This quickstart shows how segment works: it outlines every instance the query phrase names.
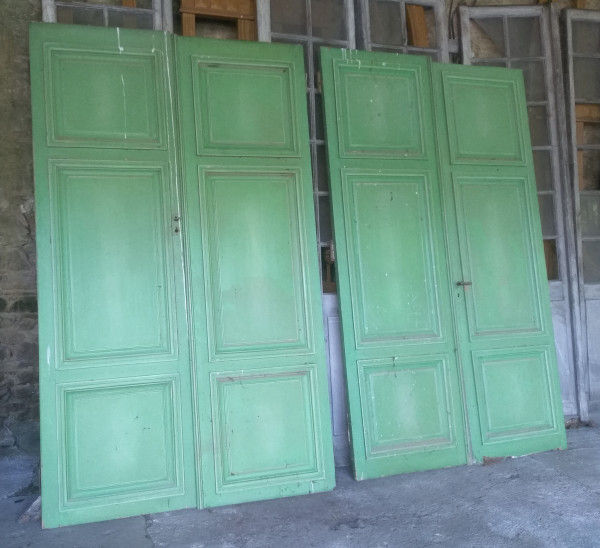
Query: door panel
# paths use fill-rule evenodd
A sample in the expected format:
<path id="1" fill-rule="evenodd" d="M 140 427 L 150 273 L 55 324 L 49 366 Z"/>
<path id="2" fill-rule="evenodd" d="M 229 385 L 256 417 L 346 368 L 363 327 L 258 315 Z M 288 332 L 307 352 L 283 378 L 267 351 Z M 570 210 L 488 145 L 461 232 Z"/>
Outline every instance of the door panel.
<path id="1" fill-rule="evenodd" d="M 449 254 L 451 276 L 455 284 L 471 283 L 455 289 L 455 319 L 464 378 L 472 452 L 475 458 L 515 455 L 566 447 L 547 282 L 530 142 L 528 138 L 526 105 L 521 72 L 514 70 L 437 64 L 433 63 L 433 75 L 444 205 L 449 246 L 457 252 Z"/>
<path id="2" fill-rule="evenodd" d="M 177 40 L 186 196 L 185 234 L 188 242 L 196 360 L 199 472 L 203 507 L 327 490 L 335 485 L 323 328 L 321 319 L 319 274 L 312 195 L 302 48 L 296 47 L 183 38 Z"/>
<path id="3" fill-rule="evenodd" d="M 252 351 L 266 353 L 310 351 L 309 331 L 308 324 L 313 320 L 307 315 L 302 266 L 302 244 L 298 213 L 300 172 L 248 171 L 225 171 L 201 171 L 200 199 L 205 221 L 202 232 L 206 235 L 207 252 L 204 267 L 209 274 L 207 278 L 207 291 L 210 295 L 209 328 L 212 335 L 211 354 L 218 359 L 228 359 L 227 353 Z"/>
<path id="4" fill-rule="evenodd" d="M 426 58 L 324 49 L 321 53 L 338 279 L 354 467 L 356 479 L 465 463 L 467 459 L 459 378 L 452 328 L 451 299 L 448 281 L 438 181 L 428 62 Z"/>
<path id="5" fill-rule="evenodd" d="M 457 210 L 458 234 L 464 280 L 470 280 L 473 285 L 464 291 L 467 304 L 470 337 L 513 334 L 528 334 L 542 329 L 539 306 L 540 300 L 539 289 L 535 281 L 539 274 L 535 270 L 535 248 L 530 225 L 530 206 L 525 188 L 530 182 L 523 178 L 457 177 L 454 181 L 454 196 Z"/>
<path id="6" fill-rule="evenodd" d="M 343 199 L 347 221 L 347 228 L 351 283 L 354 308 L 355 338 L 359 347 L 381 344 L 384 340 L 389 344 L 403 344 L 412 339 L 440 338 L 440 318 L 436 298 L 431 222 L 429 217 L 428 174 L 406 175 L 401 173 L 360 171 L 352 173 L 345 170 L 342 173 Z M 390 246 L 390 234 L 404 235 Z"/>
<path id="7" fill-rule="evenodd" d="M 35 163 L 39 301 L 42 482 L 44 526 L 49 527 L 162 511 L 196 505 L 189 357 L 183 280 L 181 239 L 171 220 L 179 214 L 178 208 L 175 136 L 167 65 L 172 64 L 172 40 L 162 33 L 55 25 L 31 25 L 31 73 Z"/>

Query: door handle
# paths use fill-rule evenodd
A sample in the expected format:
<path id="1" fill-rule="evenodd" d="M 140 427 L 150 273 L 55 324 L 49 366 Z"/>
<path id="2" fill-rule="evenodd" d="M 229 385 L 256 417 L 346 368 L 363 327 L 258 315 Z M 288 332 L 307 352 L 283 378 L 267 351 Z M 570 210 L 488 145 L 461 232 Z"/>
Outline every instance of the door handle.
<path id="1" fill-rule="evenodd" d="M 468 281 L 459 281 L 455 283 L 457 284 L 455 285 L 460 286 L 471 286 L 472 284 L 472 282 Z"/>

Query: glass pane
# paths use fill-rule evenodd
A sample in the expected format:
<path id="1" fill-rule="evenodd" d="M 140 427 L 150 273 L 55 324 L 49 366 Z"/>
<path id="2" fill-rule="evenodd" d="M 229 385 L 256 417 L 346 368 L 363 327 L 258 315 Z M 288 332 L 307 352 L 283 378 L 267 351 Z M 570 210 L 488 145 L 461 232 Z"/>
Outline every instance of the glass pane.
<path id="1" fill-rule="evenodd" d="M 317 77 L 317 73 L 320 69 L 321 64 L 320 61 L 320 51 L 321 47 L 338 48 L 343 47 L 338 44 L 329 44 L 325 43 L 321 44 L 317 44 L 313 43 L 313 54 L 314 72 L 315 80 Z M 318 88 L 318 83 L 316 80 L 313 87 Z"/>
<path id="2" fill-rule="evenodd" d="M 535 17 L 518 18 L 510 16 L 507 20 L 508 24 L 509 47 L 511 57 L 537 57 L 542 55 L 541 36 L 539 18 Z"/>
<path id="3" fill-rule="evenodd" d="M 322 98 L 321 94 L 315 92 L 315 138 L 319 140 L 324 140 L 324 126 L 323 119 L 324 115 L 323 111 Z"/>
<path id="4" fill-rule="evenodd" d="M 398 47 L 389 46 L 387 47 L 372 47 L 371 50 L 375 52 L 379 52 L 396 53 L 394 54 L 402 53 L 406 53 L 407 48 L 403 47 Z"/>
<path id="5" fill-rule="evenodd" d="M 533 151 L 533 158 L 536 181 L 538 191 L 553 190 L 552 167 L 550 151 Z"/>
<path id="6" fill-rule="evenodd" d="M 325 145 L 316 145 L 316 152 L 317 186 L 319 191 L 329 192 L 328 166 L 327 161 L 326 149 Z"/>
<path id="7" fill-rule="evenodd" d="M 587 150 L 585 151 L 579 151 L 577 156 L 579 179 L 579 186 L 580 190 L 600 190 L 600 151 L 596 150 Z"/>
<path id="8" fill-rule="evenodd" d="M 549 140 L 546 106 L 530 106 L 528 109 L 528 114 L 531 138 L 532 146 L 543 146 L 549 144 Z"/>
<path id="9" fill-rule="evenodd" d="M 60 23 L 85 25 L 100 26 L 105 26 L 103 11 L 103 9 L 83 7 L 65 7 L 57 6 L 57 22 Z"/>
<path id="10" fill-rule="evenodd" d="M 60 0 L 56 2 L 57 6 L 61 4 L 71 4 L 75 3 L 80 4 L 93 4 L 111 6 L 123 6 L 123 0 Z M 143 7 L 141 0 L 138 0 L 137 7 Z"/>
<path id="11" fill-rule="evenodd" d="M 319 238 L 319 242 L 328 243 L 332 238 L 332 233 L 330 207 L 329 196 L 318 196 L 318 205 L 319 227 L 320 231 Z"/>
<path id="12" fill-rule="evenodd" d="M 325 293 L 336 293 L 335 276 L 335 264 L 332 260 L 330 245 L 320 247 L 321 255 L 321 265 L 322 271 L 323 291 Z"/>
<path id="13" fill-rule="evenodd" d="M 600 144 L 600 105 L 596 104 L 576 104 L 575 109 L 577 137 L 577 144 L 587 144 L 596 145 Z"/>
<path id="14" fill-rule="evenodd" d="M 402 24 L 401 5 L 397 2 L 381 0 L 369 0 L 370 28 L 370 36 L 371 42 L 386 45 L 403 45 L 405 42 L 404 36 L 405 32 Z"/>
<path id="15" fill-rule="evenodd" d="M 552 194 L 545 194 L 543 195 L 538 195 L 538 199 L 542 229 L 542 234 L 544 238 L 556 236 L 556 230 L 554 210 L 554 200 Z"/>
<path id="16" fill-rule="evenodd" d="M 506 68 L 506 62 L 502 61 L 498 61 L 474 60 L 472 64 L 474 65 L 481 66 L 486 66 L 495 67 Z"/>
<path id="17" fill-rule="evenodd" d="M 573 61 L 575 97 L 576 102 L 584 101 L 600 101 L 600 67 L 600 59 L 580 58 L 574 58 Z"/>
<path id="18" fill-rule="evenodd" d="M 414 46 L 421 48 L 438 48 L 438 43 L 434 8 L 427 6 L 423 6 L 410 4 L 406 4 L 406 20 L 408 44 Z"/>
<path id="19" fill-rule="evenodd" d="M 584 237 L 600 237 L 600 195 L 584 193 L 580 195 L 581 228 L 583 238 Z"/>
<path id="20" fill-rule="evenodd" d="M 548 280 L 558 280 L 559 278 L 558 262 L 556 240 L 544 240 L 544 252 L 547 272 L 547 276 Z"/>
<path id="21" fill-rule="evenodd" d="M 424 56 L 429 57 L 434 61 L 439 61 L 439 53 L 437 52 L 432 52 L 420 50 L 414 50 L 410 48 L 406 48 L 406 53 L 413 55 Z"/>
<path id="22" fill-rule="evenodd" d="M 111 10 L 108 13 L 108 26 L 112 27 L 116 27 L 138 29 L 153 29 L 153 17 L 152 13 L 143 14 L 137 13 L 130 14 Z"/>
<path id="23" fill-rule="evenodd" d="M 527 101 L 545 101 L 547 97 L 544 70 L 544 66 L 542 61 L 515 61 L 511 63 L 511 68 L 521 69 L 523 72 L 526 96 Z"/>
<path id="24" fill-rule="evenodd" d="M 583 266 L 583 275 L 585 283 L 600 283 L 600 241 L 583 241 L 582 244 Z"/>
<path id="25" fill-rule="evenodd" d="M 505 56 L 504 30 L 502 18 L 487 18 L 483 19 L 472 19 L 470 27 L 471 37 L 471 47 L 474 58 L 496 58 Z"/>
<path id="26" fill-rule="evenodd" d="M 584 54 L 589 53 L 598 53 L 600 50 L 600 23 L 589 21 L 580 21 L 572 23 L 573 49 L 574 53 L 580 53 Z"/>
<path id="27" fill-rule="evenodd" d="M 347 38 L 346 25 L 346 13 L 344 0 L 311 0 L 312 36 L 326 39 L 337 39 L 344 40 Z"/>
<path id="28" fill-rule="evenodd" d="M 304 0 L 271 0 L 270 5 L 271 27 L 272 32 L 302 35 L 307 35 L 306 8 Z"/>

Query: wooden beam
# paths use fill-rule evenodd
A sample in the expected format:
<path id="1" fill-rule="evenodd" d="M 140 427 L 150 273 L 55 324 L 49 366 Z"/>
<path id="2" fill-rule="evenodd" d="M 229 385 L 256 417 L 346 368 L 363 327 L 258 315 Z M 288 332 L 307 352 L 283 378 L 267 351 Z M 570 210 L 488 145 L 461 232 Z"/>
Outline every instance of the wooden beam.
<path id="1" fill-rule="evenodd" d="M 425 15 L 425 10 L 423 6 L 406 4 L 406 12 L 407 28 L 409 44 L 413 46 L 425 48 L 429 48 L 428 30 Z"/>

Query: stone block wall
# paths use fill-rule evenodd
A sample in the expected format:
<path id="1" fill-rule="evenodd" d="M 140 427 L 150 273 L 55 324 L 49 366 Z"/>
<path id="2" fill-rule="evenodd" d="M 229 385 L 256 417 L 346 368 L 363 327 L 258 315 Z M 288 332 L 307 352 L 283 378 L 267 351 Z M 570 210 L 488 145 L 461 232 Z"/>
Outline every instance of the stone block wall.
<path id="1" fill-rule="evenodd" d="M 0 138 L 0 427 L 39 418 L 38 394 L 38 349 L 35 232 L 29 65 L 28 28 L 30 21 L 41 21 L 41 0 L 2 0 L 0 7 L 0 127 L 2 131 Z"/>

